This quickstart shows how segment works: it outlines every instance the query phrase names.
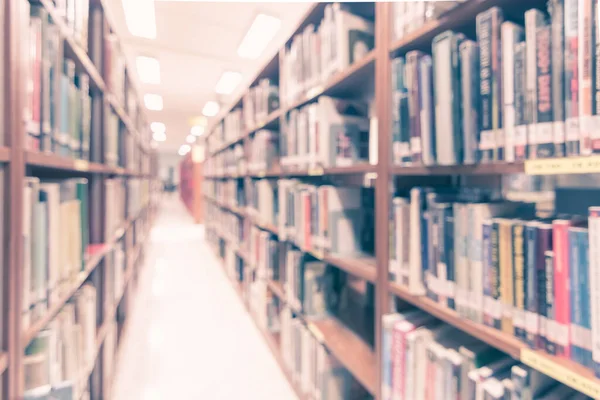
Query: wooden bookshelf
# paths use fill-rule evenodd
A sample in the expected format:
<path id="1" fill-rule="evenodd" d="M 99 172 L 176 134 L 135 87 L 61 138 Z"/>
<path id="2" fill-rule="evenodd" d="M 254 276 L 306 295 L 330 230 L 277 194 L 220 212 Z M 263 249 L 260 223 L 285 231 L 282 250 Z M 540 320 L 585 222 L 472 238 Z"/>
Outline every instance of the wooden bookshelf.
<path id="1" fill-rule="evenodd" d="M 109 270 L 115 266 L 112 255 L 121 250 L 131 262 L 128 267 L 123 288 L 115 288 L 125 300 L 133 295 L 130 286 L 143 258 L 144 248 L 138 239 L 146 238 L 157 208 L 157 159 L 154 151 L 150 149 L 150 127 L 142 103 L 131 82 L 132 70 L 127 65 L 123 66 L 122 82 L 112 78 L 113 90 L 124 90 L 121 98 L 109 92 L 109 67 L 104 64 L 105 38 L 112 30 L 101 1 L 90 1 L 90 9 L 95 11 L 102 30 L 89 33 L 95 33 L 102 49 L 83 46 L 52 0 L 2 1 L 3 45 L 3 94 L 6 100 L 2 124 L 5 145 L 0 147 L 0 165 L 5 193 L 1 218 L 4 234 L 3 253 L 2 328 L 2 347 L 0 351 L 0 373 L 4 374 L 0 388 L 0 399 L 23 399 L 25 387 L 24 350 L 44 330 L 54 327 L 56 318 L 82 287 L 88 283 L 96 287 L 97 309 L 104 305 L 111 284 Z M 32 207 L 25 198 L 24 184 L 28 176 L 56 182 L 71 178 L 85 177 L 88 183 L 86 197 L 87 233 L 89 243 L 82 269 L 67 282 L 61 284 L 60 292 L 52 297 L 53 302 L 26 326 L 23 320 L 23 310 L 25 274 L 27 250 L 23 244 L 26 206 Z M 68 147 L 64 155 L 42 143 L 40 152 L 30 139 L 23 118 L 27 97 L 25 91 L 30 50 L 22 35 L 29 30 L 29 10 L 30 6 L 43 8 L 58 31 L 65 58 L 73 61 L 77 75 L 89 77 L 90 119 L 89 157 L 83 161 L 76 147 Z M 91 399 L 109 398 L 98 386 L 103 387 L 104 362 L 99 362 L 107 350 L 103 344 L 111 323 L 115 323 L 117 300 L 114 312 L 98 315 L 95 356 L 90 366 L 80 366 L 82 387 L 89 389 Z M 123 208 L 115 211 L 124 222 L 114 232 L 107 231 L 109 221 L 105 219 L 109 201 L 105 182 L 114 178 L 121 180 L 124 187 Z M 117 153 L 114 160 L 107 153 L 109 132 L 104 119 L 107 110 L 113 110 L 119 120 L 116 143 Z M 128 205 L 133 189 L 143 185 L 147 188 L 146 197 Z M 95 65 L 93 55 L 99 52 L 102 56 L 99 66 Z M 112 57 L 123 56 L 122 51 L 114 49 Z M 131 317 L 128 311 L 122 316 L 127 322 Z M 48 45 L 49 38 L 43 38 L 44 46 Z M 90 27 L 94 25 L 90 14 Z M 134 213 L 130 206 L 139 211 Z"/>
<path id="2" fill-rule="evenodd" d="M 249 180 L 266 178 L 272 181 L 285 178 L 296 178 L 303 182 L 335 183 L 348 180 L 356 184 L 360 178 L 375 178 L 375 255 L 370 257 L 340 257 L 313 249 L 300 248 L 294 243 L 290 243 L 301 251 L 374 285 L 376 289 L 375 326 L 375 350 L 338 320 L 306 321 L 297 307 L 287 304 L 312 329 L 315 337 L 321 338 L 325 346 L 377 400 L 381 400 L 382 327 L 380 318 L 389 312 L 390 299 L 395 297 L 422 310 L 507 354 L 516 359 L 593 398 L 600 398 L 600 380 L 589 370 L 570 360 L 554 357 L 540 350 L 530 350 L 526 344 L 511 335 L 462 317 L 456 312 L 424 296 L 413 295 L 404 287 L 390 281 L 388 270 L 390 252 L 389 213 L 391 203 L 390 184 L 395 183 L 403 189 L 415 186 L 435 185 L 440 182 L 487 181 L 499 182 L 504 175 L 520 174 L 539 175 L 600 174 L 600 156 L 540 159 L 514 162 L 494 162 L 471 165 L 394 165 L 391 158 L 392 128 L 392 101 L 391 60 L 412 50 L 422 50 L 430 55 L 432 39 L 448 29 L 463 33 L 472 40 L 475 36 L 475 19 L 478 13 L 496 6 L 503 9 L 506 20 L 522 21 L 524 11 L 532 8 L 545 9 L 546 4 L 538 0 L 516 2 L 509 0 L 467 0 L 398 40 L 392 40 L 392 5 L 388 3 L 375 3 L 375 48 L 344 71 L 338 72 L 324 83 L 308 89 L 291 100 L 282 101 L 280 109 L 270 114 L 262 127 L 276 127 L 275 122 L 278 117 L 279 127 L 283 127 L 289 112 L 317 100 L 322 95 L 356 98 L 368 93 L 374 93 L 375 113 L 377 120 L 377 165 L 363 164 L 344 167 L 305 169 L 295 169 L 275 163 L 263 171 L 248 172 L 242 169 L 231 173 L 210 173 L 205 177 L 211 181 Z M 213 204 L 242 218 L 242 224 L 250 223 L 277 236 L 275 240 L 284 241 L 276 227 L 250 215 L 244 207 L 225 205 L 220 201 L 210 199 Z M 207 151 L 207 160 L 239 143 L 247 151 L 256 127 L 240 133 L 239 138 L 220 146 L 214 151 Z M 306 13 L 294 33 L 299 33 L 310 24 L 317 26 L 322 16 L 324 4 L 315 4 Z M 284 49 L 280 49 L 278 54 L 265 65 L 246 89 L 250 89 L 260 77 L 277 76 L 282 89 L 281 72 L 273 74 L 273 59 L 283 60 Z M 267 280 L 268 290 L 285 303 L 285 291 L 282 283 Z M 228 112 L 241 105 L 241 96 L 228 108 L 223 110 L 210 127 L 208 137 L 214 134 L 214 128 Z M 237 254 L 245 261 L 249 257 L 236 249 Z M 224 231 L 215 226 L 216 237 Z M 244 283 L 234 282 L 238 291 Z M 228 170 L 220 167 L 216 172 Z M 235 241 L 225 244 L 235 246 Z M 365 3 L 362 7 L 371 7 Z"/>

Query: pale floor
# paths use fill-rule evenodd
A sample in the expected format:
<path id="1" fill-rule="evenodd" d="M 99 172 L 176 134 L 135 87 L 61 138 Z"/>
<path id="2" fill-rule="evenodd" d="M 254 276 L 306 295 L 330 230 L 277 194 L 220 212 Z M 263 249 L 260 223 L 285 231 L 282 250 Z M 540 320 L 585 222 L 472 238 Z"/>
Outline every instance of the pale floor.
<path id="1" fill-rule="evenodd" d="M 236 293 L 231 287 L 220 265 L 204 241 L 203 227 L 194 225 L 176 195 L 164 199 L 147 248 L 146 264 L 140 279 L 133 310 L 125 336 L 114 383 L 114 400 L 298 400 L 259 332 L 250 318 Z"/>

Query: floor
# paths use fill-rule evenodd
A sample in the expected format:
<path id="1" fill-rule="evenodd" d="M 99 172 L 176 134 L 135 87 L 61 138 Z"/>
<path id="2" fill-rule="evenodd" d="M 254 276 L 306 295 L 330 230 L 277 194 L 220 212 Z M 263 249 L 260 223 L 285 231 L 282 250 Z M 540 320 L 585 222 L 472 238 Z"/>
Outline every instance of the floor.
<path id="1" fill-rule="evenodd" d="M 161 212 L 153 229 L 147 251 L 146 263 L 140 281 L 132 315 L 125 336 L 117 367 L 113 390 L 114 400 L 253 400 L 298 400 L 264 341 L 207 245 L 203 243 L 204 228 L 194 224 L 177 197 L 169 195 L 163 202 Z"/>

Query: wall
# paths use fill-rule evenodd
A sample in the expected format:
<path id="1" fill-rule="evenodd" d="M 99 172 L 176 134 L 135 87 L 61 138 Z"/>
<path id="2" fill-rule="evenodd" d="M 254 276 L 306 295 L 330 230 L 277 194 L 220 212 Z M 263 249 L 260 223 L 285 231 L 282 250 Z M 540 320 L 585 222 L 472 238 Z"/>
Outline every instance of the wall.
<path id="1" fill-rule="evenodd" d="M 174 183 L 179 184 L 180 180 L 179 168 L 179 164 L 182 158 L 177 152 L 162 152 L 158 154 L 159 173 L 159 177 L 163 182 L 168 180 L 169 174 L 169 167 L 174 167 Z"/>

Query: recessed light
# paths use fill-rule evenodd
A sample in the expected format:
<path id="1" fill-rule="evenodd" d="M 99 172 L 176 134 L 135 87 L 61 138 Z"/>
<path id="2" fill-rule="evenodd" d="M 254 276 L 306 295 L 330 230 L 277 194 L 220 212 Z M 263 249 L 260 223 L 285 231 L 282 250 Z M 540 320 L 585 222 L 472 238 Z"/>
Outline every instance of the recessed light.
<path id="1" fill-rule="evenodd" d="M 163 109 L 163 100 L 161 96 L 157 94 L 145 94 L 144 97 L 144 101 L 145 105 L 148 110 L 159 111 Z"/>
<path id="2" fill-rule="evenodd" d="M 166 139 L 166 134 L 163 132 L 154 132 L 153 135 L 153 139 L 158 142 L 164 142 Z"/>
<path id="3" fill-rule="evenodd" d="M 160 122 L 152 122 L 150 126 L 152 132 L 157 133 L 155 132 L 159 132 L 163 133 L 166 132 L 166 127 L 164 123 Z"/>
<path id="4" fill-rule="evenodd" d="M 125 16 L 127 28 L 132 35 L 149 39 L 156 39 L 156 24 L 154 0 L 122 0 L 123 8 Z"/>
<path id="5" fill-rule="evenodd" d="M 137 56 L 136 59 L 136 65 L 139 77 L 142 83 L 151 84 L 160 84 L 160 65 L 157 59 L 155 58 L 143 56 Z"/>
<path id="6" fill-rule="evenodd" d="M 196 140 L 196 136 L 189 134 L 186 138 L 186 142 L 190 144 L 194 143 Z"/>
<path id="7" fill-rule="evenodd" d="M 191 149 L 191 146 L 189 144 L 185 144 L 181 146 L 179 150 L 179 155 L 183 156 L 187 154 Z"/>
<path id="8" fill-rule="evenodd" d="M 258 14 L 244 37 L 238 48 L 237 53 L 240 57 L 250 59 L 257 59 L 263 52 L 274 37 L 281 26 L 281 20 L 275 17 L 263 14 Z"/>
<path id="9" fill-rule="evenodd" d="M 221 76 L 216 85 L 215 89 L 216 93 L 221 94 L 227 95 L 232 93 L 241 81 L 242 76 L 239 72 L 225 71 Z"/>
<path id="10" fill-rule="evenodd" d="M 190 131 L 191 135 L 197 136 L 201 136 L 204 134 L 205 130 L 204 126 L 198 125 L 194 126 L 193 126 Z"/>
<path id="11" fill-rule="evenodd" d="M 202 112 L 204 116 L 211 117 L 216 116 L 219 111 L 219 105 L 217 102 L 213 101 L 208 101 L 203 108 Z"/>

